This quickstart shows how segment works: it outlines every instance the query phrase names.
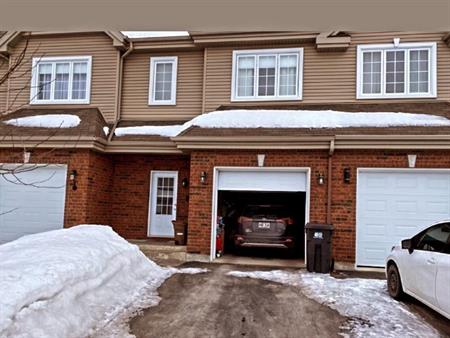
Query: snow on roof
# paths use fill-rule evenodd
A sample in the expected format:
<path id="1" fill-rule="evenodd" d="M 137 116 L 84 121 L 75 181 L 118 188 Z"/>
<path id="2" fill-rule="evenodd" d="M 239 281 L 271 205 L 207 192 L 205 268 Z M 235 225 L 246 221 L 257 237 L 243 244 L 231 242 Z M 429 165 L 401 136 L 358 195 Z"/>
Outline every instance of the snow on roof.
<path id="1" fill-rule="evenodd" d="M 69 128 L 76 127 L 80 124 L 81 120 L 78 115 L 64 114 L 48 114 L 46 115 L 37 115 L 25 117 L 11 119 L 3 122 L 3 123 L 19 127 L 32 127 L 55 128 Z"/>
<path id="2" fill-rule="evenodd" d="M 158 37 L 162 37 L 183 36 L 189 36 L 189 32 L 187 31 L 122 31 L 122 35 L 123 34 L 130 38 L 139 38 Z"/>
<path id="3" fill-rule="evenodd" d="M 396 112 L 346 112 L 326 110 L 226 110 L 212 112 L 198 116 L 182 125 L 160 126 L 120 127 L 115 130 L 116 136 L 133 135 L 156 135 L 168 137 L 173 137 L 178 135 L 183 131 L 192 126 L 203 128 L 306 128 L 310 129 L 325 128 L 373 127 L 395 127 L 418 126 L 434 127 L 439 126 L 450 126 L 450 120 L 445 117 L 425 114 L 402 113 Z"/>
<path id="4" fill-rule="evenodd" d="M 119 236 L 109 226 L 93 225 L 81 225 L 75 227 L 25 236 L 15 241 L 0 245 L 0 337 L 97 337 L 129 337 L 127 321 L 136 311 L 158 304 L 159 300 L 156 290 L 166 279 L 175 273 L 203 273 L 206 269 L 188 269 L 162 268 L 147 258 L 138 248 Z"/>
<path id="5" fill-rule="evenodd" d="M 115 129 L 115 135 L 119 137 L 127 135 L 153 135 L 167 137 L 174 137 L 180 133 L 183 129 L 185 125 L 166 125 L 162 126 L 146 126 L 124 127 L 120 127 Z"/>

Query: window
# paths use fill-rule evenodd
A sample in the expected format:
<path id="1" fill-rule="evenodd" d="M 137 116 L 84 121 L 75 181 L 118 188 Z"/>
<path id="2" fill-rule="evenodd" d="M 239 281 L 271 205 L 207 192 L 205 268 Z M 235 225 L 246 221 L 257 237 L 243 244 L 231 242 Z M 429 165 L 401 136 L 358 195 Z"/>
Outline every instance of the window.
<path id="1" fill-rule="evenodd" d="M 444 253 L 450 253 L 449 249 L 450 245 L 450 223 L 444 223 L 432 227 L 428 229 L 418 236 L 416 248 L 417 250 L 430 251 Z"/>
<path id="2" fill-rule="evenodd" d="M 296 48 L 292 49 L 278 49 L 234 51 L 233 56 L 232 90 L 231 101 L 264 100 L 297 100 L 301 99 L 302 91 L 302 85 L 301 81 L 302 77 L 303 48 Z"/>
<path id="3" fill-rule="evenodd" d="M 406 43 L 395 46 L 394 44 L 378 45 L 358 45 L 357 76 L 357 99 L 396 98 L 436 97 L 436 43 Z"/>
<path id="4" fill-rule="evenodd" d="M 177 70 L 177 57 L 151 57 L 150 66 L 149 105 L 176 105 L 176 92 Z"/>
<path id="5" fill-rule="evenodd" d="M 156 215 L 172 215 L 173 211 L 174 187 L 175 181 L 173 177 L 158 177 L 157 188 Z"/>
<path id="6" fill-rule="evenodd" d="M 91 56 L 85 56 L 81 57 L 63 57 L 33 58 L 32 82 L 30 94 L 30 102 L 33 104 L 88 104 L 90 99 Z"/>

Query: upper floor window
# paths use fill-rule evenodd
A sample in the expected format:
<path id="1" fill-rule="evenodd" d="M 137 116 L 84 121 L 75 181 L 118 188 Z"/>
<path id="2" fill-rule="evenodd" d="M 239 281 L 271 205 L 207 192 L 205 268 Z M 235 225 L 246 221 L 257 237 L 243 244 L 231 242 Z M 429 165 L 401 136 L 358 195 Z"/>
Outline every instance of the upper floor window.
<path id="1" fill-rule="evenodd" d="M 176 105 L 177 65 L 177 56 L 172 57 L 152 57 L 150 63 L 150 73 L 149 96 L 149 105 Z"/>
<path id="2" fill-rule="evenodd" d="M 357 99 L 385 98 L 407 98 L 436 97 L 436 43 L 402 43 L 397 45 L 392 44 L 378 45 L 362 45 L 358 46 L 357 67 Z"/>
<path id="3" fill-rule="evenodd" d="M 90 100 L 91 60 L 93 59 L 89 56 L 84 56 L 80 57 L 57 57 L 33 58 L 32 81 L 30 95 L 30 102 L 34 104 L 88 104 Z"/>
<path id="4" fill-rule="evenodd" d="M 302 80 L 303 48 L 293 48 L 291 49 L 243 50 L 233 52 L 232 93 L 231 101 L 264 100 L 297 100 L 301 99 L 302 91 Z"/>

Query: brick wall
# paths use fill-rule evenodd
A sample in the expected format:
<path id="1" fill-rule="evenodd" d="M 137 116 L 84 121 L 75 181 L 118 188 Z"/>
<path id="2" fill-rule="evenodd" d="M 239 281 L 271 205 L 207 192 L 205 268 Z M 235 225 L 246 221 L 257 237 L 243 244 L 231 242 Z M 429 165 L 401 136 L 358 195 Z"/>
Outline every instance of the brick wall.
<path id="1" fill-rule="evenodd" d="M 188 252 L 209 255 L 210 246 L 211 226 L 212 185 L 213 170 L 214 166 L 257 166 L 256 154 L 261 153 L 266 153 L 265 166 L 270 167 L 311 167 L 310 222 L 326 222 L 327 186 L 327 160 L 328 156 L 326 151 L 222 151 L 218 152 L 200 151 L 191 153 L 191 165 L 188 243 Z M 333 158 L 332 187 L 332 222 L 335 228 L 333 240 L 333 255 L 336 260 L 342 262 L 354 262 L 355 256 L 356 188 L 356 168 L 364 167 L 408 168 L 407 154 L 417 154 L 416 168 L 450 168 L 450 152 L 436 151 L 342 151 L 335 151 Z M 351 179 L 349 184 L 343 182 L 343 170 L 348 167 L 351 171 Z M 208 176 L 207 184 L 201 185 L 199 179 L 201 171 L 206 171 Z M 317 185 L 317 175 L 321 171 L 325 176 L 325 185 Z"/>
<path id="2" fill-rule="evenodd" d="M 211 233 L 211 212 L 213 184 L 212 185 L 213 172 L 214 166 L 246 166 L 257 167 L 257 154 L 262 153 L 266 154 L 265 161 L 265 167 L 311 167 L 311 179 L 310 222 L 325 222 L 326 218 L 326 185 L 318 185 L 315 179 L 319 171 L 326 174 L 328 157 L 326 151 L 234 151 L 226 151 L 216 152 L 200 151 L 191 153 L 191 174 L 188 239 L 188 251 L 191 253 L 209 254 Z M 208 174 L 207 184 L 200 184 L 200 175 L 203 170 Z"/>
<path id="3" fill-rule="evenodd" d="M 114 155 L 112 157 L 114 164 L 114 178 L 112 186 L 112 201 L 110 211 L 112 219 L 111 222 L 114 228 L 118 233 L 127 238 L 140 239 L 147 238 L 150 179 L 150 174 L 152 170 L 175 170 L 179 171 L 178 184 L 177 219 L 183 218 L 187 218 L 189 188 L 185 188 L 181 186 L 182 178 L 189 178 L 189 157 L 165 155 L 156 156 L 154 155 Z"/>

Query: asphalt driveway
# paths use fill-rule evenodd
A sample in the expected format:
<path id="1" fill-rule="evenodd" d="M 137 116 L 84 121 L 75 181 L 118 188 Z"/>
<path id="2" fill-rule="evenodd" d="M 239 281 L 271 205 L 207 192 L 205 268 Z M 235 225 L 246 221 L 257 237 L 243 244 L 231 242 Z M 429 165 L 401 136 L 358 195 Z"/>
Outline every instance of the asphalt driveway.
<path id="1" fill-rule="evenodd" d="M 338 337 L 338 333 L 343 331 L 339 327 L 345 324 L 347 319 L 331 309 L 305 297 L 298 288 L 256 279 L 244 279 L 225 275 L 227 272 L 236 269 L 234 265 L 216 265 L 210 264 L 206 267 L 212 271 L 205 274 L 190 275 L 182 274 L 174 275 L 163 284 L 158 291 L 162 299 L 160 305 L 145 310 L 143 314 L 133 319 L 130 324 L 132 333 L 138 337 Z M 238 270 L 245 270 L 243 266 Z"/>

